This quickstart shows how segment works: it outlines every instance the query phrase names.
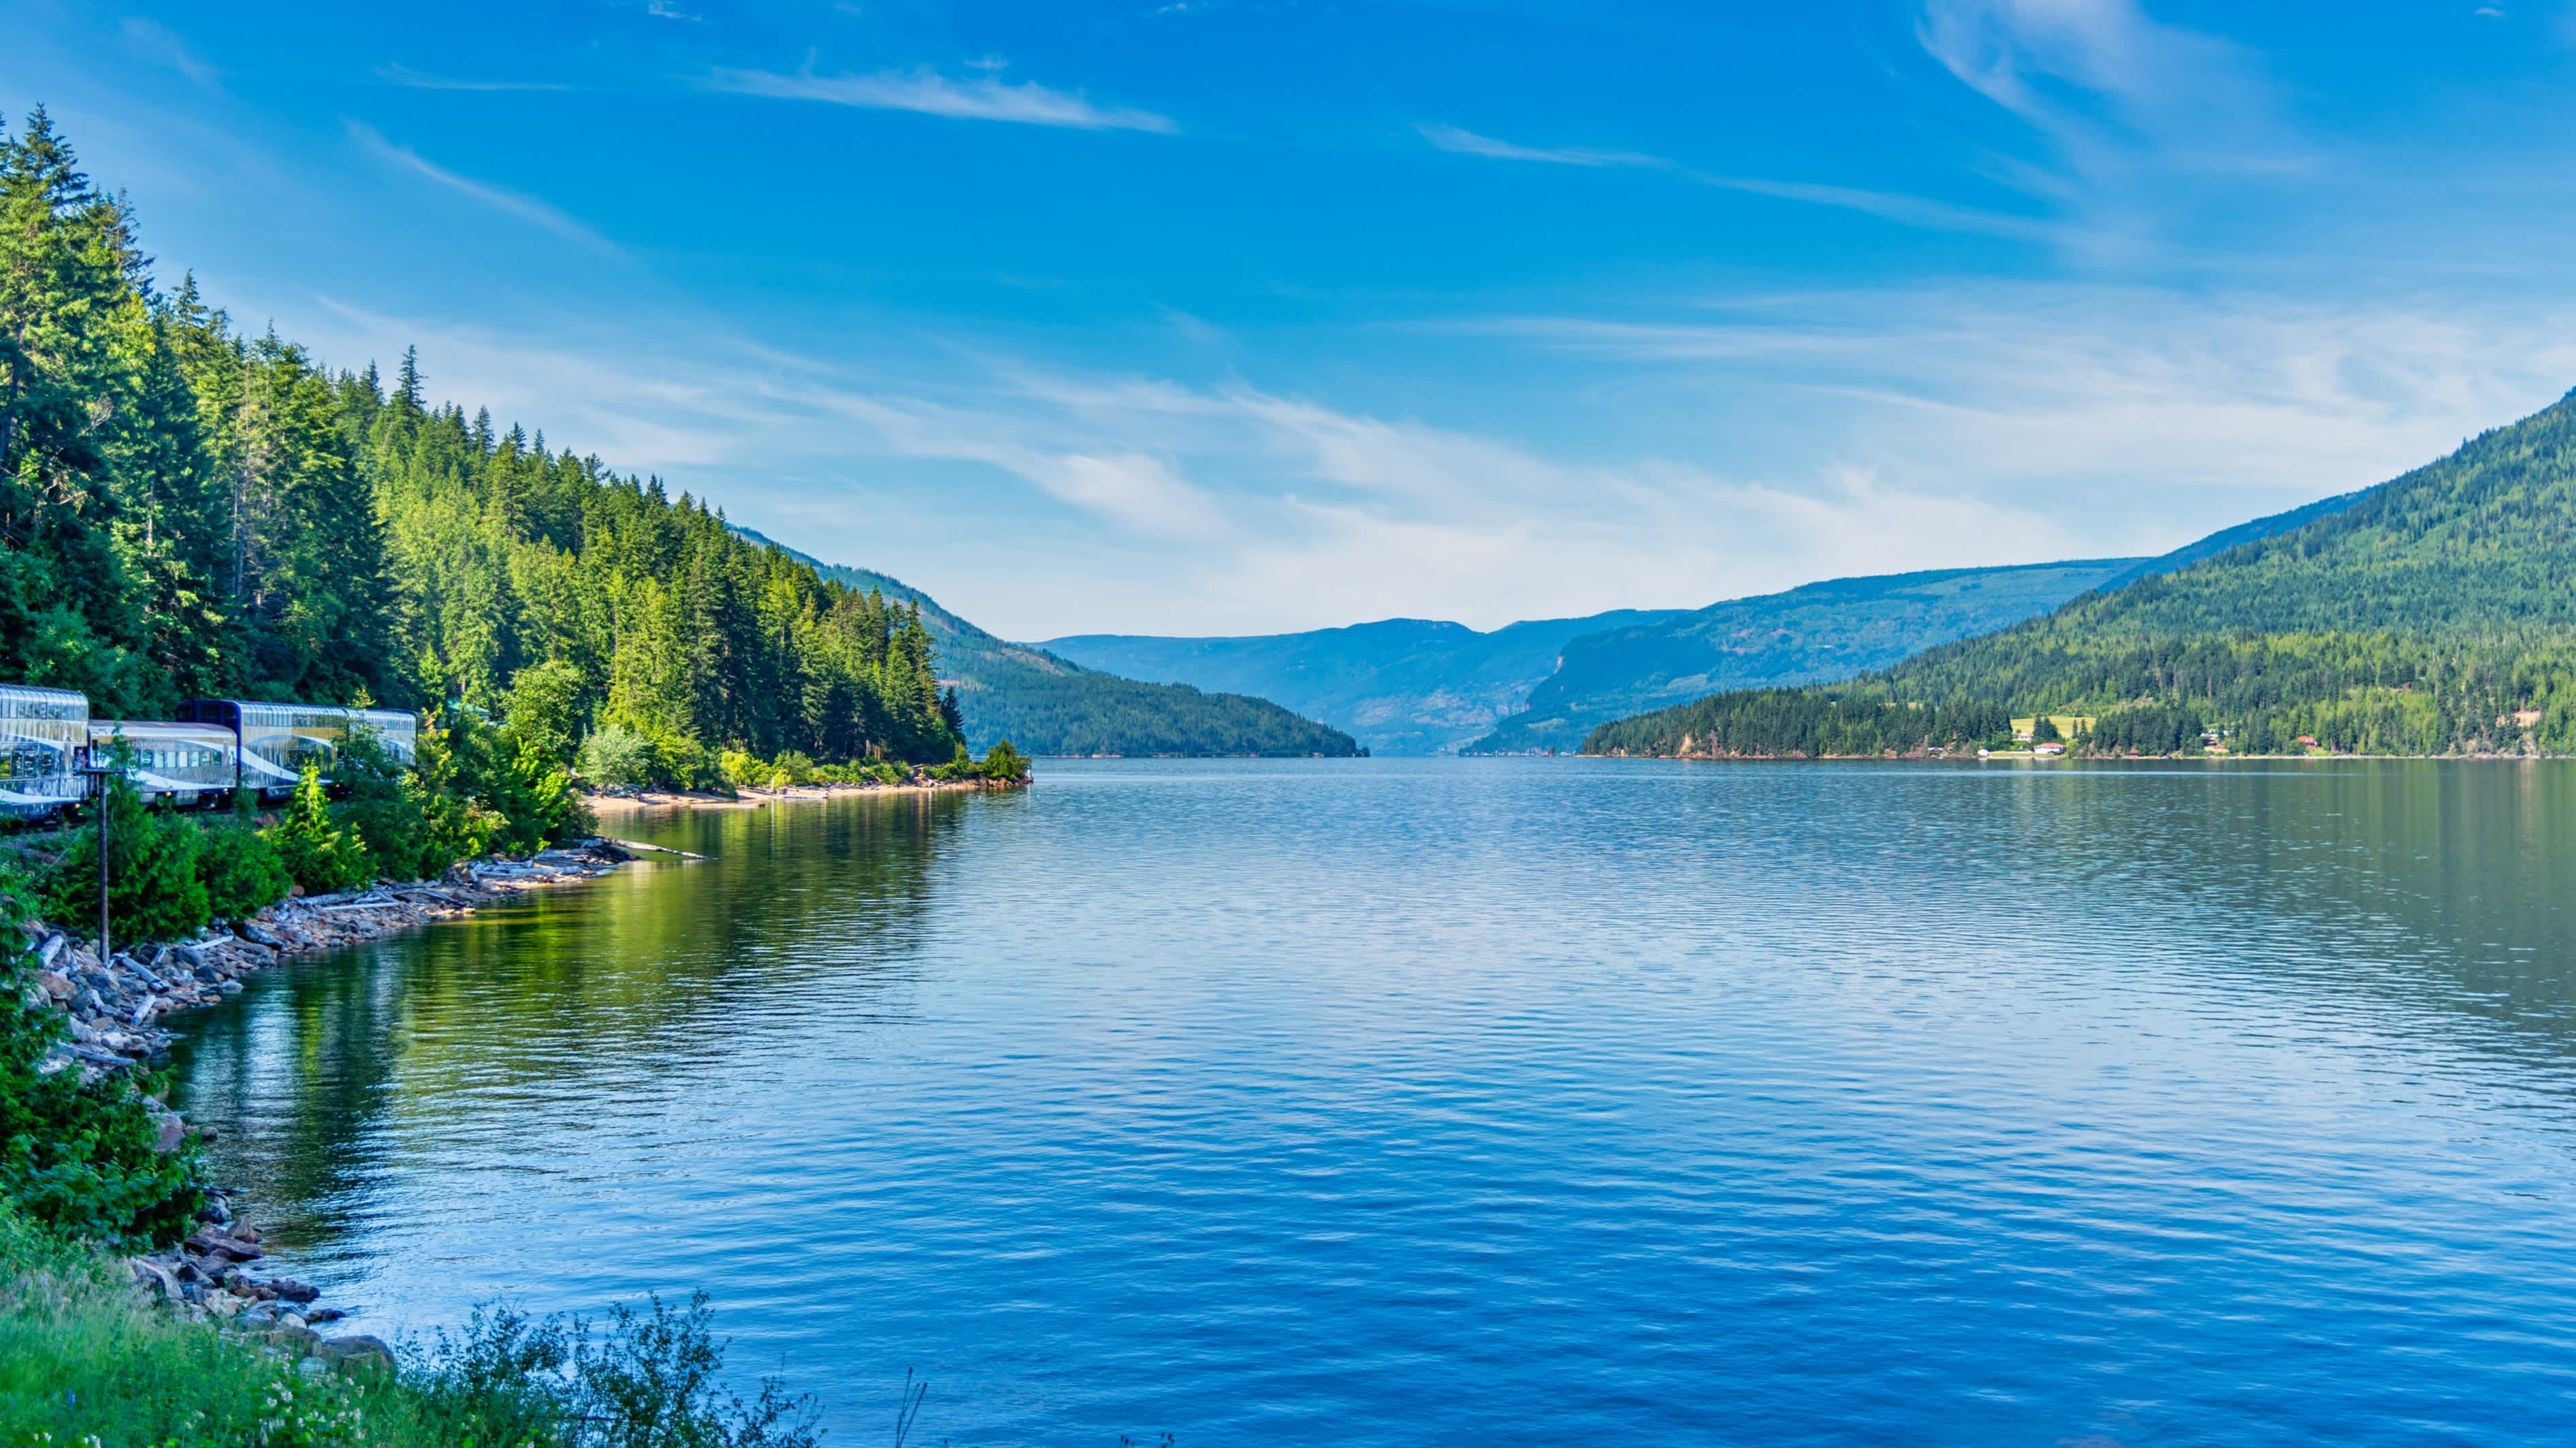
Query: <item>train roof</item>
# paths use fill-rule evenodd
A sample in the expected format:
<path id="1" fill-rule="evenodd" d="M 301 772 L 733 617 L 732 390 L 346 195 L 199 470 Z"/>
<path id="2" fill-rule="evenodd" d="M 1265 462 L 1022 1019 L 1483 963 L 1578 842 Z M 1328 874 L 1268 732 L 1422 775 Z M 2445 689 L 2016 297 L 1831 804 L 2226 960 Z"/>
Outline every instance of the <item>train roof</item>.
<path id="1" fill-rule="evenodd" d="M 92 719 L 87 722 L 93 738 L 109 738 L 122 733 L 130 737 L 175 737 L 218 738 L 230 743 L 232 736 L 231 731 L 221 725 L 198 722 L 141 720 Z"/>
<path id="2" fill-rule="evenodd" d="M 417 715 L 410 711 L 266 700 L 203 698 L 188 700 L 179 707 L 182 715 L 203 714 L 221 710 L 241 711 L 253 709 L 284 710 L 380 722 L 402 721 L 417 725 Z"/>
<path id="3" fill-rule="evenodd" d="M 52 719 L 87 719 L 89 712 L 89 703 L 85 695 L 75 691 L 19 684 L 0 684 L 0 717 L 28 717 Z"/>

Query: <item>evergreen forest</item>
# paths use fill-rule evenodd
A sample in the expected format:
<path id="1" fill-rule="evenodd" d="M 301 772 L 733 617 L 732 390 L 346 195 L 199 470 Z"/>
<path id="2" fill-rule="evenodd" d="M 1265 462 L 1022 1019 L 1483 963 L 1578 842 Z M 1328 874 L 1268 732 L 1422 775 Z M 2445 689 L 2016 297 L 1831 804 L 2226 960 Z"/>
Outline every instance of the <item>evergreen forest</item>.
<path id="1" fill-rule="evenodd" d="M 630 770 L 667 784 L 721 783 L 724 752 L 836 760 L 951 761 L 962 745 L 955 699 L 942 691 L 920 609 L 823 579 L 808 563 L 737 536 L 708 505 L 453 404 L 433 404 L 412 354 L 394 375 L 332 369 L 272 330 L 251 336 L 205 302 L 193 277 L 158 284 L 125 201 L 84 177 L 66 140 L 40 109 L 0 152 L 0 679 L 83 690 L 99 716 L 165 718 L 182 698 L 209 696 L 432 709 L 446 702 L 511 722 L 567 764 L 597 735 Z"/>
<path id="2" fill-rule="evenodd" d="M 1590 752 L 1762 756 L 1903 753 L 2010 743 L 1993 725 L 2012 716 L 2078 715 L 2095 721 L 2068 745 L 2074 753 L 2123 754 L 2320 752 L 2403 755 L 2576 752 L 2576 393 L 2530 417 L 2472 439 L 2451 455 L 2319 511 L 2298 526 L 2225 549 L 2182 569 L 2084 595 L 2043 618 L 1927 651 L 1848 685 L 1719 695 L 1601 726 L 1585 742 Z"/>

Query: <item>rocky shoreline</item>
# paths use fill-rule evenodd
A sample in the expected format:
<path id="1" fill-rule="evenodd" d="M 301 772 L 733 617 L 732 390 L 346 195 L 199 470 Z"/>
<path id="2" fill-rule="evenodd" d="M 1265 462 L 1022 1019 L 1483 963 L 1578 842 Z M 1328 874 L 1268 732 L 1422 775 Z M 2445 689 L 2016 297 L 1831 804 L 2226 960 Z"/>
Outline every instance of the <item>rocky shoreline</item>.
<path id="1" fill-rule="evenodd" d="M 635 850 L 683 854 L 596 837 L 519 859 L 497 857 L 460 863 L 435 882 L 379 882 L 368 889 L 318 897 L 293 897 L 252 917 L 187 941 L 119 950 L 104 963 L 69 933 L 39 921 L 23 927 L 38 957 L 34 988 L 67 1018 L 67 1038 L 38 1066 L 42 1074 L 77 1069 L 85 1080 L 160 1060 L 174 1036 L 160 1021 L 174 1013 L 211 1006 L 242 990 L 241 977 L 297 956 L 370 941 L 539 890 L 595 878 L 637 858 Z M 262 1335 L 320 1371 L 337 1364 L 391 1364 L 390 1352 L 381 1340 L 361 1334 L 327 1339 L 314 1329 L 342 1317 L 336 1309 L 314 1305 L 318 1290 L 289 1278 L 258 1276 L 246 1266 L 265 1257 L 260 1229 L 236 1217 L 228 1189 L 210 1185 L 193 1229 L 180 1245 L 128 1260 L 137 1288 L 193 1320 L 220 1322 Z M 155 1102 L 159 1150 L 177 1151 L 197 1129 Z"/>
<path id="2" fill-rule="evenodd" d="M 853 784 L 828 782 L 774 787 L 742 785 L 731 795 L 702 791 L 652 790 L 586 792 L 582 802 L 595 816 L 663 809 L 756 809 L 774 802 L 827 800 L 852 795 L 932 794 L 989 791 L 1011 787 L 991 780 L 959 780 L 937 781 L 926 780 L 890 785 L 878 783 Z"/>

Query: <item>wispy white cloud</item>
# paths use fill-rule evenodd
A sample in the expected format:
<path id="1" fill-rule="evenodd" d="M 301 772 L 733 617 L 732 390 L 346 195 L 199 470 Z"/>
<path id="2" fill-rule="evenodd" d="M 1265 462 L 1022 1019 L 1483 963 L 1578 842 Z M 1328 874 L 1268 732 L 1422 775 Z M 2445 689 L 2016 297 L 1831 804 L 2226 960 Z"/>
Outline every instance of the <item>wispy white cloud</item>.
<path id="1" fill-rule="evenodd" d="M 2228 40 L 2156 21 L 2134 0 L 1926 0 L 1916 34 L 1923 48 L 1954 77 L 2032 126 L 2056 149 L 2059 170 L 2002 169 L 2006 176 L 2037 192 L 2102 205 L 2145 172 L 2164 171 L 2210 176 L 2281 176 L 2312 165 L 2308 149 L 2288 131 L 2271 85 L 2253 56 Z"/>
<path id="2" fill-rule="evenodd" d="M 1634 152 L 1573 147 L 1529 147 L 1485 136 L 1450 125 L 1425 123 L 1417 127 L 1418 132 L 1437 149 L 1495 159 L 1588 167 L 1622 167 L 1669 168 L 1671 163 L 1659 157 Z"/>
<path id="3" fill-rule="evenodd" d="M 603 251 L 616 251 L 615 245 L 595 231 L 552 206 L 534 198 L 478 182 L 432 163 L 408 148 L 394 144 L 366 124 L 351 119 L 346 123 L 349 136 L 360 148 L 379 161 L 432 182 L 484 206 L 584 246 Z"/>
<path id="4" fill-rule="evenodd" d="M 2066 227 L 2051 221 L 1952 204 L 1913 195 L 1815 183 L 1784 182 L 1693 173 L 1691 179 L 1725 189 L 1853 211 L 1917 228 L 2040 242 L 2063 242 L 2074 236 Z"/>
<path id="5" fill-rule="evenodd" d="M 1048 446 L 1028 441 L 1029 425 L 985 413 L 943 406 L 918 399 L 879 396 L 842 389 L 803 388 L 777 394 L 871 428 L 879 445 L 895 456 L 982 464 L 1003 470 L 1062 503 L 1100 515 L 1127 530 L 1147 537 L 1205 539 L 1224 531 L 1224 522 L 1214 498 L 1181 476 L 1167 459 L 1145 450 L 1091 437 L 1068 438 L 1060 428 Z"/>
<path id="6" fill-rule="evenodd" d="M 1068 618 L 1059 597 L 1042 627 L 1054 633 L 1126 620 L 1197 630 L 1322 626 L 1396 614 L 1461 618 L 1478 625 L 1642 603 L 1702 602 L 1847 571 L 2065 556 L 2068 535 L 2017 502 L 1925 494 L 1852 468 L 1825 469 L 1800 486 L 1742 481 L 1676 462 L 1568 463 L 1507 439 L 1347 410 L 1239 383 L 1199 388 L 1163 379 L 1084 377 L 1002 366 L 981 399 L 956 408 L 825 393 L 823 406 L 867 425 L 900 454 L 991 463 L 1059 498 L 1116 519 L 1128 534 L 1187 543 L 1145 568 L 1095 564 L 1079 591 L 1090 611 Z M 1066 459 L 1151 459 L 1153 468 L 1104 477 L 1098 498 L 1084 495 L 1092 479 L 1067 475 Z M 1044 636 L 1021 613 L 1020 636 Z"/>
<path id="7" fill-rule="evenodd" d="M 912 71 L 887 71 L 866 75 L 782 74 L 757 70 L 717 69 L 707 85 L 718 91 L 863 108 L 906 111 L 945 117 L 1093 130 L 1129 130 L 1166 134 L 1177 133 L 1178 125 L 1167 117 L 1146 110 L 1098 105 L 1079 92 L 1061 92 L 1033 82 L 1013 84 L 991 74 L 957 81 L 928 68 Z"/>
<path id="8" fill-rule="evenodd" d="M 558 92 L 573 89 L 568 83 L 550 81 L 461 78 L 423 73 L 397 63 L 377 67 L 374 73 L 381 79 L 396 85 L 416 89 L 471 92 Z"/>
<path id="9" fill-rule="evenodd" d="M 217 83 L 217 72 L 196 57 L 175 34 L 155 21 L 143 18 L 126 18 L 121 23 L 121 31 L 130 47 L 149 60 L 179 73 L 195 84 L 211 87 Z"/>
<path id="10" fill-rule="evenodd" d="M 1980 285 L 1799 294 L 1739 301 L 1686 319 L 1540 318 L 1481 324 L 1481 329 L 1631 371 L 1631 384 L 1707 409 L 1747 457 L 1836 457 L 1922 489 L 2003 497 L 2036 487 L 2091 534 L 2097 552 L 2152 551 L 2249 515 L 2383 480 L 2556 396 L 2576 370 L 2569 314 L 2397 303 L 2333 308 L 2254 294 L 2199 296 L 2148 287 L 1990 282 Z"/>
<path id="11" fill-rule="evenodd" d="M 1769 180 L 1712 173 L 1646 153 L 1576 147 L 1529 147 L 1449 126 L 1425 123 L 1416 130 L 1437 149 L 1491 159 L 1593 168 L 1629 168 L 1654 170 L 1701 185 L 1766 197 L 1851 211 L 1918 228 L 2045 242 L 2066 240 L 2065 228 L 2046 220 L 1998 213 L 1905 194 L 1826 184 Z"/>

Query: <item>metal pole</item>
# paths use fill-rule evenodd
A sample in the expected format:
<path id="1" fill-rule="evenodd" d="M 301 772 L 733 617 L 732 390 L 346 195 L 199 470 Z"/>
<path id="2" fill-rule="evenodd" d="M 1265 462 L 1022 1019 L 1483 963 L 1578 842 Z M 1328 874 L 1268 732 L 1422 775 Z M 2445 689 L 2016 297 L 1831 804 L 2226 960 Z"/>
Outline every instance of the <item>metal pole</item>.
<path id="1" fill-rule="evenodd" d="M 99 951 L 100 969 L 105 970 L 112 955 L 110 935 L 109 880 L 110 859 L 109 842 L 110 795 L 108 773 L 102 772 L 97 775 L 99 793 L 98 814 L 99 924 Z"/>
<path id="2" fill-rule="evenodd" d="M 94 785 L 94 805 L 98 837 L 99 909 L 98 959 L 104 969 L 112 953 L 109 898 L 110 876 L 109 818 L 111 800 L 109 783 L 114 764 L 100 765 L 93 756 L 78 771 L 91 777 Z"/>

